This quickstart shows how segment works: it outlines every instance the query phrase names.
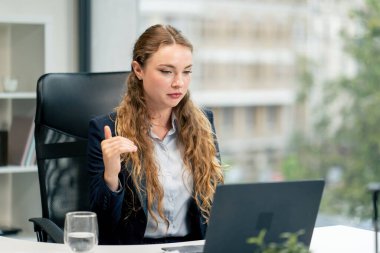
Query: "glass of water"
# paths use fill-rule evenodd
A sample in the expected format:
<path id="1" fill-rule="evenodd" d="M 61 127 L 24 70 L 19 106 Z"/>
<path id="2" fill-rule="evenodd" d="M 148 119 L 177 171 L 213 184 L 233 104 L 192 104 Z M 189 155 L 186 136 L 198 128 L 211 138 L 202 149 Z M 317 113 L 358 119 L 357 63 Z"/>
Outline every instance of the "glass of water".
<path id="1" fill-rule="evenodd" d="M 98 229 L 97 218 L 96 213 L 92 212 L 82 211 L 75 212 L 68 212 L 65 217 L 64 234 L 64 243 L 69 246 L 72 252 L 88 253 L 94 251 L 95 247 L 98 243 Z"/>

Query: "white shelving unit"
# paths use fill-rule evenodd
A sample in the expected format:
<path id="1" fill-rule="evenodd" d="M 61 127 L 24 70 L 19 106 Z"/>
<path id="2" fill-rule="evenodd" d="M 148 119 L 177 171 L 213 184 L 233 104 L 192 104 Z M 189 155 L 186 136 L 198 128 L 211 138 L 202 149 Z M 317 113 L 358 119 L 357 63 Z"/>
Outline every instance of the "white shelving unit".
<path id="1" fill-rule="evenodd" d="M 9 165 L 7 166 L 0 166 L 0 174 L 6 174 L 13 173 L 11 174 L 18 173 L 22 173 L 37 172 L 37 166 L 23 166 Z"/>
<path id="2" fill-rule="evenodd" d="M 12 133 L 25 133 L 15 137 L 24 138 L 26 132 L 31 133 L 31 126 L 35 112 L 36 100 L 36 86 L 38 78 L 44 73 L 61 72 L 75 72 L 78 66 L 77 53 L 77 21 L 76 12 L 78 3 L 74 0 L 55 0 L 53 5 L 51 0 L 24 1 L 20 6 L 20 1 L 2 0 L 0 10 L 0 126 L 1 132 L 8 131 L 8 144 Z M 27 220 L 32 217 L 40 217 L 42 213 L 37 168 L 36 166 L 18 166 L 22 162 L 18 159 L 25 149 L 25 144 L 12 141 L 12 151 L 8 150 L 8 165 L 0 168 L 0 225 L 22 228 L 22 233 L 15 236 L 23 238 L 35 238 L 32 224 Z M 4 90 L 4 83 L 5 79 L 17 79 L 17 89 L 13 92 L 9 92 L 10 85 Z M 29 121 L 22 120 L 26 116 Z M 19 152 L 13 152 L 17 147 Z M 19 126 L 27 126 L 23 128 Z"/>
<path id="3" fill-rule="evenodd" d="M 0 99 L 35 99 L 36 97 L 36 92 L 1 92 L 0 95 Z"/>
<path id="4" fill-rule="evenodd" d="M 22 232 L 15 236 L 26 238 L 35 238 L 32 223 L 28 221 L 29 218 L 41 216 L 41 210 L 39 186 L 37 169 L 37 165 L 26 166 L 16 165 L 20 163 L 15 160 L 14 150 L 18 150 L 18 158 L 25 148 L 25 142 L 18 140 L 11 139 L 11 135 L 21 138 L 29 135 L 29 131 L 24 129 L 29 129 L 35 112 L 36 100 L 36 84 L 38 79 L 47 69 L 47 61 L 51 58 L 48 54 L 51 47 L 51 26 L 47 20 L 34 20 L 30 18 L 23 19 L 11 18 L 5 19 L 0 16 L 0 55 L 5 56 L 0 58 L 0 127 L 5 128 L 8 133 L 8 149 L 10 144 L 18 149 L 8 150 L 8 162 L 9 164 L 5 166 L 0 166 L 0 226 L 5 226 L 21 228 Z M 18 85 L 15 92 L 5 92 L 3 88 L 3 82 L 4 78 L 8 78 L 17 79 Z M 25 126 L 21 126 L 20 122 L 27 122 Z M 12 154 L 12 162 L 9 158 Z M 24 121 L 20 121 L 20 119 L 27 119 Z"/>

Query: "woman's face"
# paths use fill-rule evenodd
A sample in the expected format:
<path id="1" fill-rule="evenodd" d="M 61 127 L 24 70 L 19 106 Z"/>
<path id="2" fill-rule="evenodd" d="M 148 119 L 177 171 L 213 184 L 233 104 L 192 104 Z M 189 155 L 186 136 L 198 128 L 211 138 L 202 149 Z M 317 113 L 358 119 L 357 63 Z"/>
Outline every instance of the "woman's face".
<path id="1" fill-rule="evenodd" d="M 192 61 L 192 53 L 190 49 L 181 45 L 174 44 L 174 45 L 163 46 L 146 61 L 144 68 L 141 68 L 137 62 L 133 62 L 132 65 L 139 79 L 143 80 L 143 86 L 148 107 L 151 110 L 157 111 L 161 110 L 170 109 L 176 106 L 187 93 L 189 84 L 191 79 Z"/>

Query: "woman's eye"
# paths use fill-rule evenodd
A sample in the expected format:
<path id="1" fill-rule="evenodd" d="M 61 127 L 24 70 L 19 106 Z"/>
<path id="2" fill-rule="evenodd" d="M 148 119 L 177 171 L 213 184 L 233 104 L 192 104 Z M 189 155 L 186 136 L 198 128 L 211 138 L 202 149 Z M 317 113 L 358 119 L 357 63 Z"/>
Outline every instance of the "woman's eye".
<path id="1" fill-rule="evenodd" d="M 187 70 L 183 72 L 185 73 L 184 74 L 188 75 L 192 73 L 192 71 L 191 70 Z"/>
<path id="2" fill-rule="evenodd" d="M 169 70 L 160 70 L 161 73 L 166 74 L 170 74 L 173 72 Z"/>

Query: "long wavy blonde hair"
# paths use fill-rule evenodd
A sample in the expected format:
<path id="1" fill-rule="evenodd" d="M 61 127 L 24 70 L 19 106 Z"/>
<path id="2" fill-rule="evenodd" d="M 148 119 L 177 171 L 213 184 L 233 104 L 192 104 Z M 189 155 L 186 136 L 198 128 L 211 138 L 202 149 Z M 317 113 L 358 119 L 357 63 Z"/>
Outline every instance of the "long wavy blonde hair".
<path id="1" fill-rule="evenodd" d="M 151 126 L 151 120 L 144 95 L 143 85 L 132 70 L 127 79 L 127 91 L 117 109 L 116 128 L 117 134 L 128 138 L 133 141 L 138 148 L 136 152 L 123 154 L 122 160 L 127 163 L 132 162 L 132 170 L 131 177 L 138 192 L 146 191 L 147 199 L 147 209 L 156 222 L 158 221 L 152 210 L 153 205 L 157 203 L 158 215 L 167 222 L 163 212 L 163 199 L 164 193 L 158 177 L 158 167 L 154 155 L 154 145 L 148 134 Z M 214 193 L 217 185 L 223 182 L 223 173 L 217 157 L 217 152 L 214 141 L 215 139 L 210 122 L 200 108 L 192 103 L 189 92 L 173 110 L 177 118 L 179 134 L 178 141 L 183 148 L 182 156 L 186 169 L 191 172 L 193 179 L 193 197 L 207 223 Z M 133 60 L 138 62 L 142 68 L 148 59 L 161 47 L 167 45 L 179 44 L 193 50 L 191 43 L 176 29 L 170 26 L 154 25 L 149 28 L 140 36 L 135 44 L 133 52 Z"/>

